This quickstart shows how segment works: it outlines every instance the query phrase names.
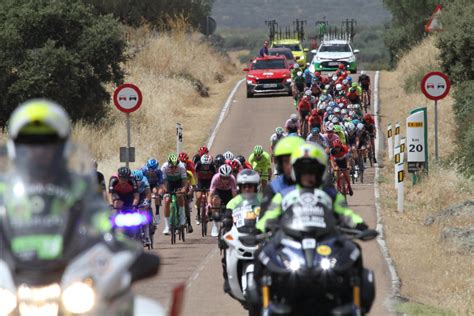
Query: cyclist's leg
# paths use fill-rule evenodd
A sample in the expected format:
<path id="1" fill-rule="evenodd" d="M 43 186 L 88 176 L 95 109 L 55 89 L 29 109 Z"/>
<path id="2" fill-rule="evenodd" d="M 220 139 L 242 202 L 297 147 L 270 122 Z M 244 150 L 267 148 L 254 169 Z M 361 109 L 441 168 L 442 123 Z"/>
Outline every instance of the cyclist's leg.
<path id="1" fill-rule="evenodd" d="M 185 194 L 177 194 L 177 202 L 179 209 L 179 220 L 180 226 L 181 226 L 185 225 L 186 221 L 186 217 L 185 204 L 186 203 Z"/>
<path id="2" fill-rule="evenodd" d="M 164 234 L 168 234 L 169 232 L 169 226 L 170 208 L 171 199 L 170 197 L 167 193 L 164 198 L 164 205 L 165 227 L 163 231 Z"/>

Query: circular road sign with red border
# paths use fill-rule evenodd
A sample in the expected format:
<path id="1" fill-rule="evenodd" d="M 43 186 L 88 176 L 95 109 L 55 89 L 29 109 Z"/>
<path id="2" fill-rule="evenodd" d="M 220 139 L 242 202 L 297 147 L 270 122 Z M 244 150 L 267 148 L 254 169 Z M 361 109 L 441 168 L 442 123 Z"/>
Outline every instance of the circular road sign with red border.
<path id="1" fill-rule="evenodd" d="M 124 83 L 116 88 L 114 92 L 113 98 L 114 104 L 121 112 L 127 113 L 131 113 L 139 109 L 142 103 L 142 94 L 140 90 L 136 85 L 129 83 Z"/>
<path id="2" fill-rule="evenodd" d="M 450 90 L 451 85 L 448 76 L 443 73 L 439 72 L 431 72 L 426 74 L 423 78 L 421 82 L 421 89 L 423 93 L 428 99 L 435 100 L 439 100 L 445 98 L 448 94 Z"/>

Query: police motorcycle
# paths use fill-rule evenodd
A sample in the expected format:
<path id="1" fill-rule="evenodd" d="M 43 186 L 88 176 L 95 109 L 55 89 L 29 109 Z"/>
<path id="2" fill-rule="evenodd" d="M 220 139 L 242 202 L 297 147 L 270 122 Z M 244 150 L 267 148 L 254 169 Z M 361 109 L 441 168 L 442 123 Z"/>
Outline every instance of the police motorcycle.
<path id="1" fill-rule="evenodd" d="M 123 208 L 116 211 L 116 214 L 112 218 L 112 222 L 115 230 L 122 232 L 131 239 L 140 242 L 142 245 L 150 250 L 153 248 L 153 241 L 154 227 L 152 223 L 152 216 L 148 204 L 144 203 L 135 208 Z"/>
<path id="2" fill-rule="evenodd" d="M 374 239 L 378 233 L 374 230 L 361 231 L 340 228 L 331 209 L 332 201 L 324 191 L 303 189 L 295 200 L 284 199 L 282 205 L 283 215 L 270 240 L 264 244 L 256 259 L 255 273 L 261 292 L 263 315 L 363 315 L 369 312 L 375 296 L 375 288 L 373 272 L 363 267 L 361 248 L 354 242 L 354 238 L 363 241 Z M 269 237 L 267 233 L 253 238 L 262 240 Z"/>
<path id="3" fill-rule="evenodd" d="M 260 305 L 259 300 L 251 299 L 256 297 L 257 288 L 254 279 L 254 254 L 258 246 L 254 243 L 247 243 L 244 237 L 249 236 L 256 235 L 257 231 L 255 226 L 260 212 L 260 201 L 258 201 L 256 192 L 247 194 L 242 194 L 243 199 L 233 211 L 232 216 L 233 222 L 229 231 L 223 234 L 222 239 L 225 244 L 224 248 L 225 252 L 224 256 L 226 273 L 228 277 L 229 287 L 228 294 L 242 304 L 244 308 L 248 310 L 250 316 L 259 315 Z"/>
<path id="4" fill-rule="evenodd" d="M 131 289 L 133 283 L 158 274 L 159 257 L 144 252 L 140 245 L 130 240 L 120 241 L 110 232 L 111 225 L 107 208 L 99 196 L 95 199 L 96 176 L 93 172 L 90 156 L 84 157 L 84 151 L 68 144 L 68 158 L 66 162 L 57 161 L 55 151 L 42 151 L 58 145 L 50 144 L 43 146 L 25 146 L 17 145 L 15 162 L 5 157 L 5 151 L 0 152 L 0 168 L 7 168 L 0 171 L 0 315 L 106 315 L 165 315 L 163 309 L 157 302 L 134 294 Z"/>

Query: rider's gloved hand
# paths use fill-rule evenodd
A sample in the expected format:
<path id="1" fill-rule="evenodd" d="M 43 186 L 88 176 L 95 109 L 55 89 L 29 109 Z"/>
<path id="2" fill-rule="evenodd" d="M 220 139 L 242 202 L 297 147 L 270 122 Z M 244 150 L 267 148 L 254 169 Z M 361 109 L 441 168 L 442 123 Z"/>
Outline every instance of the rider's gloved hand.
<path id="1" fill-rule="evenodd" d="M 358 230 L 363 231 L 369 228 L 368 227 L 365 223 L 358 223 L 357 225 L 356 223 L 355 229 Z"/>

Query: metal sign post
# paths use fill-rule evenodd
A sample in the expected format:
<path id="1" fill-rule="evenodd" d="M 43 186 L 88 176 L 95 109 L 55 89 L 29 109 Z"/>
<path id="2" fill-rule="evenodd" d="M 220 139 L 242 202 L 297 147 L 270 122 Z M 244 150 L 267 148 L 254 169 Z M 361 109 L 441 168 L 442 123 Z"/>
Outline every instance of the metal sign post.
<path id="1" fill-rule="evenodd" d="M 181 124 L 179 123 L 177 123 L 176 126 L 176 151 L 178 155 L 181 151 L 181 149 L 183 141 L 183 128 Z"/>
<path id="2" fill-rule="evenodd" d="M 435 101 L 435 158 L 437 160 L 439 159 L 438 150 L 438 107 L 437 101 L 447 96 L 450 90 L 450 82 L 448 76 L 443 73 L 439 72 L 431 72 L 426 74 L 423 78 L 421 82 L 421 90 L 426 97 L 431 100 Z"/>

